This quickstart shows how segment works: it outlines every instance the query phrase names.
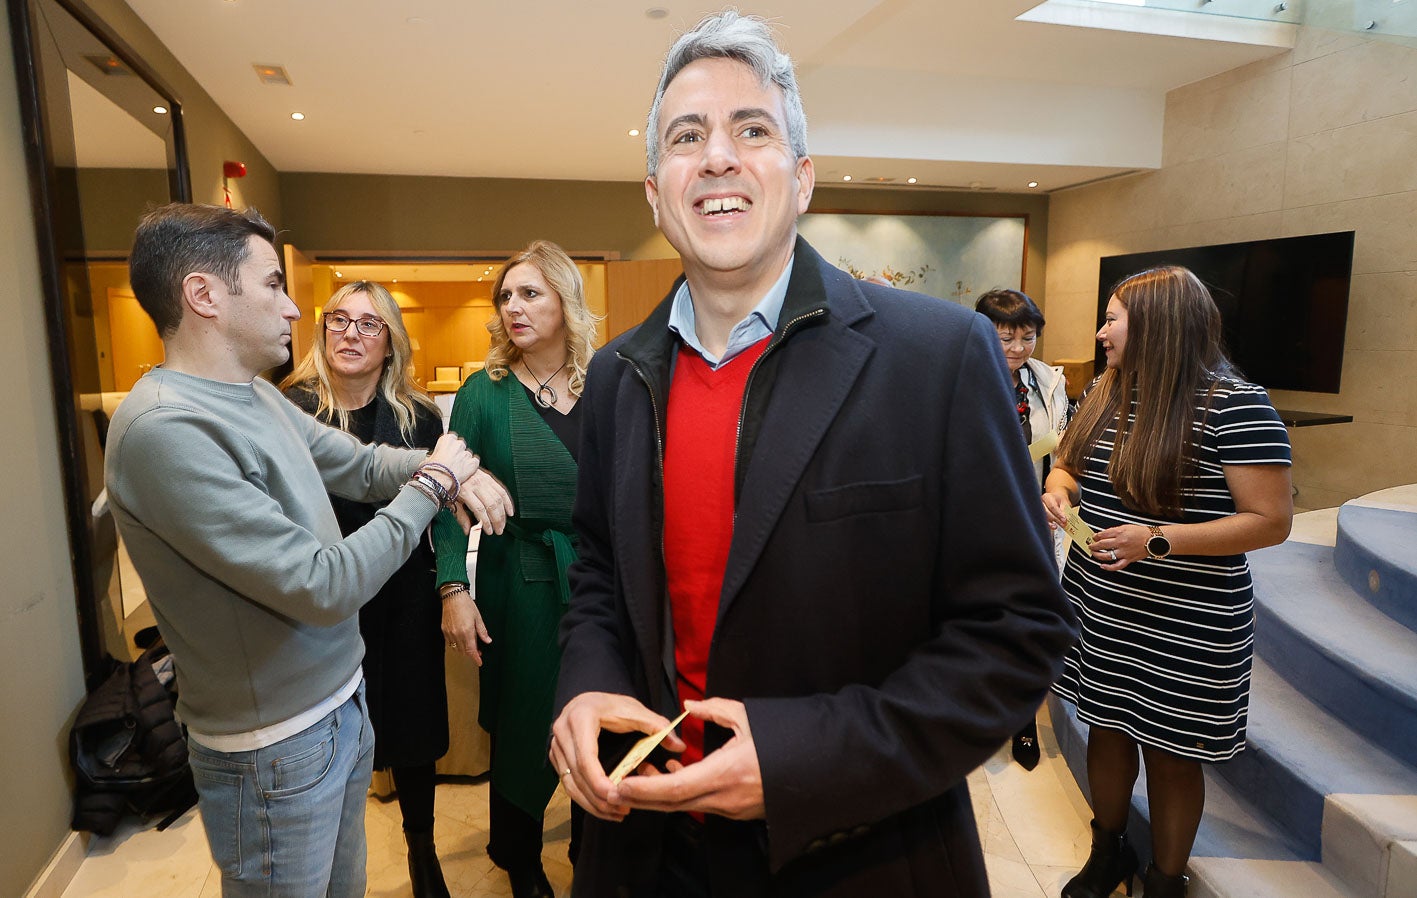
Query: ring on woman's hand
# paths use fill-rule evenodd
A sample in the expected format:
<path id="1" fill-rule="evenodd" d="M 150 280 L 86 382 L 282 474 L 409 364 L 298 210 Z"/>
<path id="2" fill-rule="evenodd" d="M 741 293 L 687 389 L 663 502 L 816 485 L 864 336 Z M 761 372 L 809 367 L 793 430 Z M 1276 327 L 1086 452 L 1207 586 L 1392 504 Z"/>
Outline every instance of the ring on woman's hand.
<path id="1" fill-rule="evenodd" d="M 1117 553 L 1115 549 L 1109 549 L 1111 560 L 1114 563 L 1118 561 Z"/>
<path id="2" fill-rule="evenodd" d="M 451 648 L 456 649 L 458 646 L 457 642 L 453 641 L 449 641 L 448 646 Z"/>
<path id="3" fill-rule="evenodd" d="M 569 776 L 572 772 L 570 767 L 566 767 L 561 774 L 562 778 Z"/>

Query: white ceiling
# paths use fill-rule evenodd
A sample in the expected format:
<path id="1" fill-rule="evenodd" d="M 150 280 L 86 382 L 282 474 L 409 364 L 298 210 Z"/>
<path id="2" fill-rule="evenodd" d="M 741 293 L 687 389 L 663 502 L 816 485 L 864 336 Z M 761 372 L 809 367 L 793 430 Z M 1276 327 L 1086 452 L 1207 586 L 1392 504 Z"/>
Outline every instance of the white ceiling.
<path id="1" fill-rule="evenodd" d="M 644 122 L 663 54 L 676 35 L 716 7 L 670 5 L 660 20 L 645 15 L 654 0 L 521 0 L 127 0 L 134 9 L 279 171 L 639 181 L 643 176 L 643 139 L 626 135 Z M 922 185 L 1023 191 L 1031 178 L 1045 191 L 1159 163 L 1165 91 L 1284 50 L 1209 27 L 1200 38 L 1147 34 L 1015 20 L 1037 3 L 1027 0 L 766 0 L 742 7 L 780 22 L 782 43 L 798 63 L 819 182 L 917 177 Z M 254 64 L 280 64 L 293 84 L 272 87 L 257 80 Z M 1102 6 L 1082 0 L 1054 0 L 1072 7 Z"/>

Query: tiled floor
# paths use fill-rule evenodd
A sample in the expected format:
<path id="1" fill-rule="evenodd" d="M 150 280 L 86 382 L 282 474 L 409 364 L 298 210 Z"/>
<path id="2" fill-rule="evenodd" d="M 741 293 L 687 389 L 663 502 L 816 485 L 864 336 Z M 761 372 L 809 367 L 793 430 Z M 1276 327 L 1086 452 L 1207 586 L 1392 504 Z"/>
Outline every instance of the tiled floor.
<path id="1" fill-rule="evenodd" d="M 1046 722 L 1039 722 L 1045 756 L 1037 769 L 1028 773 L 1011 761 L 1006 747 L 968 778 L 994 898 L 1056 898 L 1064 881 L 1081 866 L 1089 846 L 1087 806 L 1060 755 Z M 79 872 L 63 894 L 65 898 L 121 898 L 138 894 L 148 898 L 215 898 L 220 895 L 219 877 L 212 867 L 200 821 L 194 810 L 165 832 L 129 829 L 107 839 L 95 839 Z M 487 806 L 485 781 L 466 781 L 439 784 L 436 837 L 450 891 L 458 898 L 510 895 L 506 876 L 486 859 Z M 397 802 L 370 798 L 366 823 L 369 845 L 369 896 L 400 898 L 410 895 Z M 572 872 L 565 854 L 569 836 L 569 803 L 559 790 L 548 811 L 545 867 L 558 896 L 568 895 Z"/>

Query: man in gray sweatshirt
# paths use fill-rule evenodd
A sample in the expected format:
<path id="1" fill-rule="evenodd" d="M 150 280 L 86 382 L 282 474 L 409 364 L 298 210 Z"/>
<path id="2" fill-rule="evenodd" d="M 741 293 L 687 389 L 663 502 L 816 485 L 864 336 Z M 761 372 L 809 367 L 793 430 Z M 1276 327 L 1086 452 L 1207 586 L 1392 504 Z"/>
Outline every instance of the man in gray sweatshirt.
<path id="1" fill-rule="evenodd" d="M 190 757 L 208 841 L 223 878 L 223 895 L 362 896 L 365 890 L 364 804 L 371 772 L 374 737 L 365 712 L 357 611 L 408 557 L 443 502 L 471 510 L 486 527 L 501 533 L 512 500 L 455 435 L 445 435 L 432 452 L 369 446 L 319 423 L 290 403 L 257 373 L 287 361 L 297 308 L 286 294 L 272 227 L 252 209 L 243 214 L 216 206 L 172 204 L 147 213 L 138 227 L 129 262 L 134 292 L 164 341 L 165 362 L 138 381 L 111 421 L 105 472 L 110 504 L 178 670 L 179 715 L 188 728 Z M 343 540 L 326 492 L 361 501 L 393 500 L 366 526 Z"/>

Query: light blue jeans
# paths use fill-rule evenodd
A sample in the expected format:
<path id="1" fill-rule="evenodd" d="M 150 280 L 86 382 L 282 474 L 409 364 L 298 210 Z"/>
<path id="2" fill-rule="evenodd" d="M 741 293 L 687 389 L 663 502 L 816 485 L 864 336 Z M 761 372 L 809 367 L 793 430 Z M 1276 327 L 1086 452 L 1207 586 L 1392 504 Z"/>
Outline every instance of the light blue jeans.
<path id="1" fill-rule="evenodd" d="M 213 859 L 221 871 L 223 898 L 317 898 L 363 898 L 366 888 L 365 804 L 372 771 L 374 737 L 366 711 L 363 683 L 353 697 L 331 714 L 307 730 L 260 750 L 230 753 L 217 752 L 189 740 L 188 745 L 200 811 Z"/>

